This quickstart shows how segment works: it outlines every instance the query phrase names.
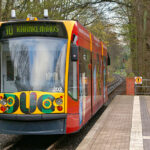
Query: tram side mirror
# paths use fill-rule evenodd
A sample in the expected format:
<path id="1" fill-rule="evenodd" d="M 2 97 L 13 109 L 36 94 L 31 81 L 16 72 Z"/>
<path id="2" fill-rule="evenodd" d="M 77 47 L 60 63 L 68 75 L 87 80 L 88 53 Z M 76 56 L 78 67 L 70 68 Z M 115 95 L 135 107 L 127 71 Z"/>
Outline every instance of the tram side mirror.
<path id="1" fill-rule="evenodd" d="M 108 66 L 111 64 L 110 59 L 109 53 L 108 52 L 107 63 Z"/>
<path id="2" fill-rule="evenodd" d="M 77 61 L 78 59 L 78 46 L 74 45 L 76 44 L 71 44 L 71 60 L 73 61 Z"/>

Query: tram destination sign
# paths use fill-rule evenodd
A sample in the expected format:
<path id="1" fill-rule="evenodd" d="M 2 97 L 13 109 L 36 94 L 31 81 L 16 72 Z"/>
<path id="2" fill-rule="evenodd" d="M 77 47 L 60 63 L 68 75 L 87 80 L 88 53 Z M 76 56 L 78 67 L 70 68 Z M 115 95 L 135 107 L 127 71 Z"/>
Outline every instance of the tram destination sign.
<path id="1" fill-rule="evenodd" d="M 43 22 L 37 21 L 39 22 L 22 22 L 6 23 L 2 24 L 2 26 L 0 28 L 0 37 L 1 39 L 15 37 L 32 36 L 43 36 L 56 37 L 67 38 L 67 33 L 64 24 L 60 22 Z"/>

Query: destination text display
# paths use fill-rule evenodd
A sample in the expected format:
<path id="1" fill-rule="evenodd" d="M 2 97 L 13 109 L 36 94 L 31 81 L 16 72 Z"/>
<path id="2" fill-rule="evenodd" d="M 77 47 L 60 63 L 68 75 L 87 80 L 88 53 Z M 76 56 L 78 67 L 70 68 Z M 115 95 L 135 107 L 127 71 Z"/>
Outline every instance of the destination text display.
<path id="1" fill-rule="evenodd" d="M 0 38 L 9 38 L 13 37 L 28 36 L 47 36 L 67 38 L 67 35 L 66 30 L 63 23 L 49 22 L 23 22 L 21 23 L 10 23 L 2 24 L 1 28 L 0 29 Z"/>

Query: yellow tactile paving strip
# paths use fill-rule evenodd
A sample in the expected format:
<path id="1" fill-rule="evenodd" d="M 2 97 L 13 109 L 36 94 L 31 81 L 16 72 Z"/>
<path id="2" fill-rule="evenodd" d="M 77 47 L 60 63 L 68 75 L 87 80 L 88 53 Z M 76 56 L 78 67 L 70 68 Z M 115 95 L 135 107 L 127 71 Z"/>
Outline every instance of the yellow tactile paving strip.
<path id="1" fill-rule="evenodd" d="M 79 145 L 77 149 L 78 150 L 125 150 L 129 150 L 130 144 L 130 139 L 132 123 L 132 119 L 133 103 L 134 97 L 132 96 L 116 96 L 115 98 L 102 115 L 90 131 L 84 139 Z"/>

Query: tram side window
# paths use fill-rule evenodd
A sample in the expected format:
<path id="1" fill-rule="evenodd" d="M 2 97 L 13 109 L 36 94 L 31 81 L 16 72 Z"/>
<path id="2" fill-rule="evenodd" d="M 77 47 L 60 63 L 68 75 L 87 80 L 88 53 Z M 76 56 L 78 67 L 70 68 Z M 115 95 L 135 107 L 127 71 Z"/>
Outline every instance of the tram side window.
<path id="1" fill-rule="evenodd" d="M 68 94 L 73 98 L 71 99 L 77 100 L 77 62 L 76 61 L 72 61 L 71 59 L 71 55 L 70 54 L 69 64 L 69 68 L 68 83 Z"/>
<path id="2" fill-rule="evenodd" d="M 96 73 L 97 79 L 97 91 L 98 93 L 96 94 L 101 95 L 101 72 L 100 71 L 101 67 L 100 58 L 99 60 L 100 57 L 98 53 L 97 56 L 97 65 L 96 63 L 97 67 L 97 75 Z"/>
<path id="3" fill-rule="evenodd" d="M 106 56 L 104 56 L 104 75 L 105 85 L 107 85 L 107 69 Z"/>
<path id="4" fill-rule="evenodd" d="M 7 69 L 7 81 L 13 81 L 14 79 L 14 67 L 12 62 L 8 56 L 7 58 L 7 65 L 6 63 L 7 67 L 6 65 Z"/>
<path id="5" fill-rule="evenodd" d="M 91 56 L 90 51 L 87 50 L 81 47 L 79 49 L 79 55 L 80 53 L 79 58 L 79 75 L 80 91 L 80 97 L 81 95 L 84 96 L 89 96 L 90 91 L 88 91 L 89 89 L 89 87 L 88 87 L 90 83 L 91 77 L 91 70 L 89 69 L 89 65 L 91 62 Z"/>

